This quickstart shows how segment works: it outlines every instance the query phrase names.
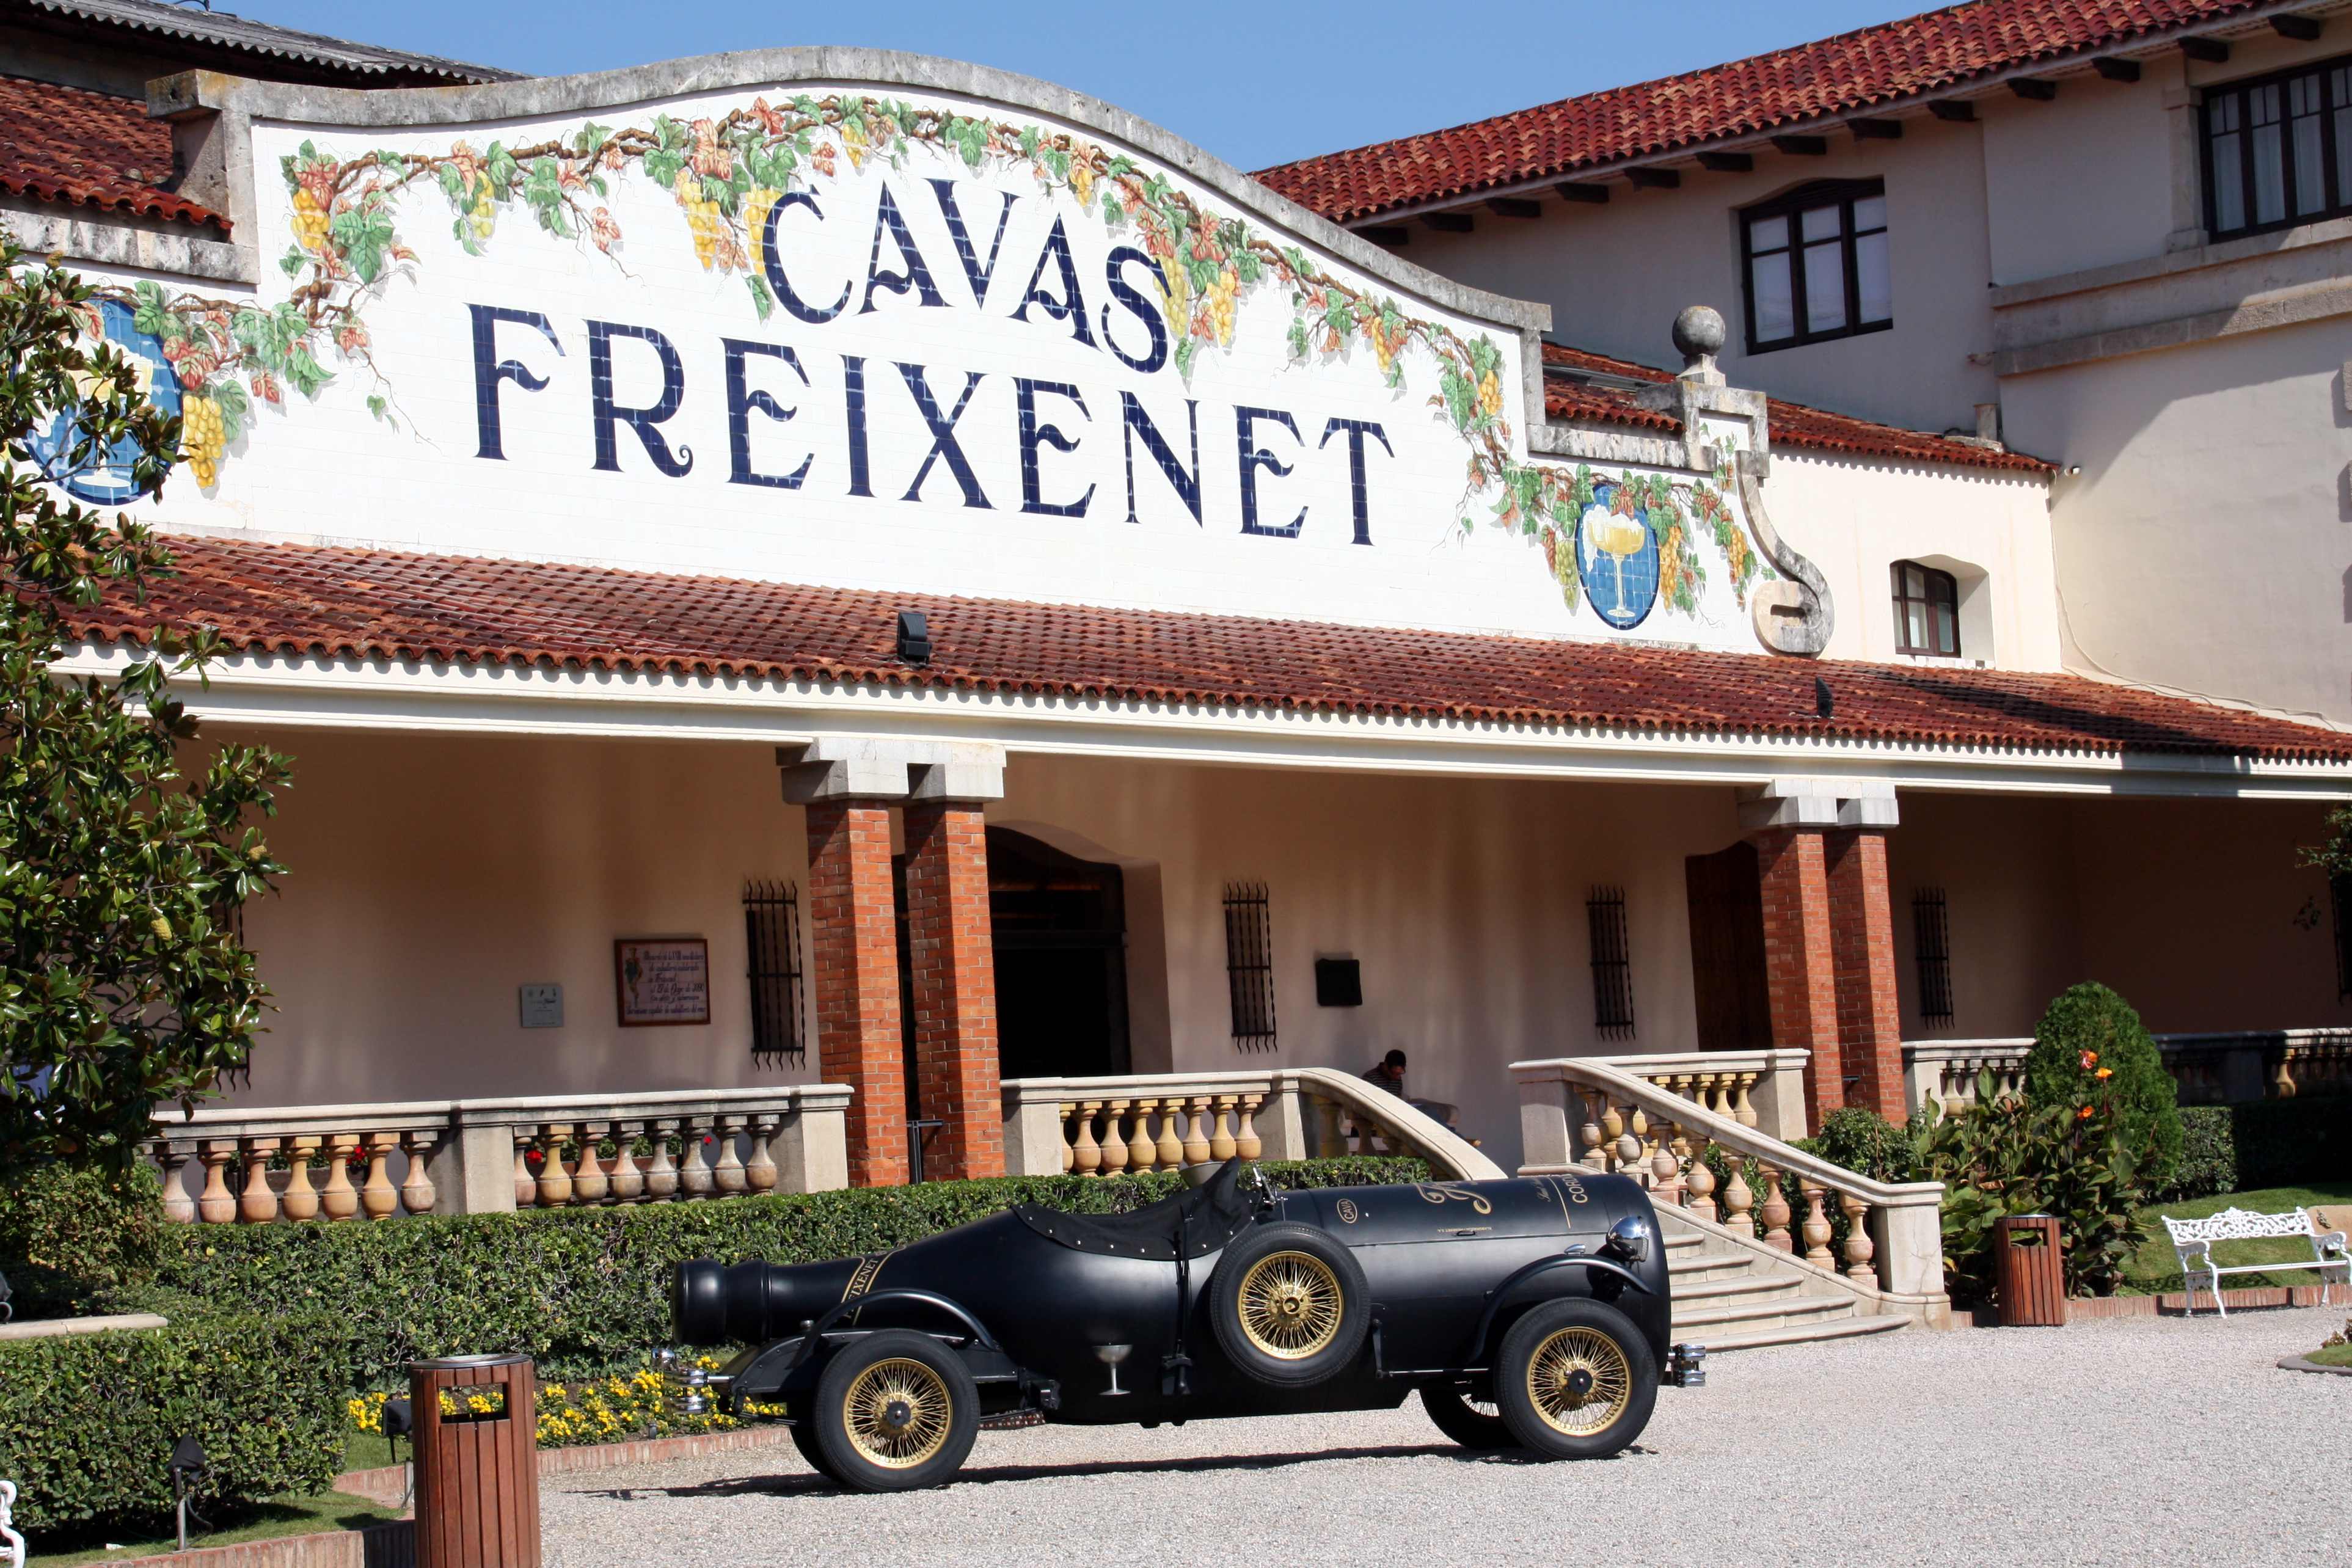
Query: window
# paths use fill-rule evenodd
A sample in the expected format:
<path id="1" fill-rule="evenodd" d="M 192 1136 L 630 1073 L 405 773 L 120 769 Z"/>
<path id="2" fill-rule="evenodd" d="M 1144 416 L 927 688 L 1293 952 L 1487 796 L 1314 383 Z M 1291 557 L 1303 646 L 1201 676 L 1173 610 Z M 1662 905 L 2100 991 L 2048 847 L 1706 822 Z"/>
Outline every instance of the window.
<path id="1" fill-rule="evenodd" d="M 1909 654 L 1956 657 L 1961 653 L 1958 622 L 1957 582 L 1952 574 L 1911 561 L 1897 561 L 1891 565 L 1897 651 Z"/>
<path id="2" fill-rule="evenodd" d="M 1224 896 L 1225 937 L 1232 1032 L 1237 1050 L 1271 1051 L 1276 1046 L 1269 897 L 1265 884 L 1234 883 L 1226 886 Z"/>
<path id="3" fill-rule="evenodd" d="M 788 1060 L 796 1066 L 805 1060 L 801 1024 L 802 976 L 796 886 L 755 881 L 746 883 L 742 897 L 746 933 L 753 1055 L 755 1060 L 774 1064 Z"/>
<path id="4" fill-rule="evenodd" d="M 1920 889 L 1914 894 L 1914 946 L 1919 1016 L 1924 1024 L 1949 1024 L 1953 1018 L 1948 930 L 1945 892 L 1941 889 Z"/>
<path id="5" fill-rule="evenodd" d="M 1634 1019 L 1630 977 L 1630 956 L 1624 894 L 1619 888 L 1593 888 L 1588 898 L 1591 963 L 1594 984 L 1596 1029 L 1604 1035 L 1627 1039 L 1633 1034 Z"/>
<path id="6" fill-rule="evenodd" d="M 1748 307 L 1748 343 L 1750 353 L 1891 328 L 1891 282 L 1884 182 L 1819 182 L 1742 212 L 1743 260 Z"/>
<path id="7" fill-rule="evenodd" d="M 2339 1003 L 2352 997 L 2352 876 L 2336 875 L 2329 878 L 2331 907 Z"/>
<path id="8" fill-rule="evenodd" d="M 2326 63 L 2206 92 L 2203 112 L 2208 230 L 2214 238 L 2261 232 L 2352 212 L 2352 63 Z"/>

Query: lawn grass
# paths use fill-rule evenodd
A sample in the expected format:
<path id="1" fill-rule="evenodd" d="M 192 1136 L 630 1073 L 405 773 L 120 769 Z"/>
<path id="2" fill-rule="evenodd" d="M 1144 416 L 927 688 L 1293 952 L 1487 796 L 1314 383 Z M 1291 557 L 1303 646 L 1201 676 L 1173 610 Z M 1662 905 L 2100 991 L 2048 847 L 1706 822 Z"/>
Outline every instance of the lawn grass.
<path id="1" fill-rule="evenodd" d="M 2308 1353 L 2306 1359 L 2316 1364 L 2336 1367 L 2352 1367 L 2352 1343 L 2324 1347 Z"/>
<path id="2" fill-rule="evenodd" d="M 2151 1237 L 2126 1264 L 2122 1294 L 2151 1294 L 2179 1291 L 2185 1288 L 2178 1260 L 2160 1218 L 2205 1218 L 2231 1207 L 2273 1214 L 2295 1207 L 2352 1208 L 2352 1184 L 2320 1184 L 2228 1194 L 2150 1207 L 2139 1211 Z M 2213 1248 L 2215 1259 L 2222 1267 L 2310 1260 L 2310 1243 L 2296 1237 L 2223 1242 Z M 2307 1270 L 2288 1270 L 2276 1274 L 2223 1275 L 2222 1288 L 2227 1289 L 2317 1283 L 2320 1277 Z"/>
<path id="3" fill-rule="evenodd" d="M 390 1439 L 380 1433 L 352 1428 L 346 1432 L 343 1470 L 350 1471 L 382 1468 L 410 1459 L 413 1456 L 410 1444 L 404 1438 L 395 1456 Z"/>
<path id="4" fill-rule="evenodd" d="M 397 1515 L 355 1495 L 333 1492 L 310 1497 L 280 1496 L 262 1504 L 232 1527 L 201 1533 L 192 1520 L 190 1546 L 211 1546 L 336 1530 L 351 1530 L 390 1521 Z M 36 1549 L 27 1559 L 27 1568 L 70 1568 L 74 1565 L 121 1562 L 126 1559 L 173 1552 L 175 1539 L 168 1532 L 160 1536 L 55 1552 Z"/>

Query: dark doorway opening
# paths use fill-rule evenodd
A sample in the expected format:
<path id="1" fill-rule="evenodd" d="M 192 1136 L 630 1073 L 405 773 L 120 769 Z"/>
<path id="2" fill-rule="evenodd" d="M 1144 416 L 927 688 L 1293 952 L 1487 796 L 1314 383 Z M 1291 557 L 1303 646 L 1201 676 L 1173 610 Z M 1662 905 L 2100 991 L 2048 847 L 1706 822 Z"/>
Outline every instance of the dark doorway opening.
<path id="1" fill-rule="evenodd" d="M 1755 847 L 1744 841 L 1715 854 L 1685 858 L 1685 872 L 1698 1048 L 1706 1051 L 1766 1050 L 1772 1042 L 1759 867 Z"/>
<path id="2" fill-rule="evenodd" d="M 993 932 L 1000 1068 L 1003 1078 L 1113 1075 L 1129 1072 L 1124 880 L 1118 866 L 1080 859 L 1014 830 L 987 829 L 991 915 Z"/>

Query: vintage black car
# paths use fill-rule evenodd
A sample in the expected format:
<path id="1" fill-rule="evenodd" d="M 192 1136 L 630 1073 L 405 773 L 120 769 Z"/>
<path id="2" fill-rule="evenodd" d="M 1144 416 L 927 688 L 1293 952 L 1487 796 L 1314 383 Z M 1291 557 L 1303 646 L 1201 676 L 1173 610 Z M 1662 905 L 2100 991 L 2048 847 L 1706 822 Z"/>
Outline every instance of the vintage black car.
<path id="1" fill-rule="evenodd" d="M 1699 1385 L 1703 1349 L 1669 1346 L 1669 1276 L 1651 1203 L 1633 1180 L 1591 1175 L 1277 1191 L 1232 1160 L 1198 1186 L 1132 1214 L 1088 1217 L 1028 1204 L 889 1252 L 806 1265 L 682 1263 L 674 1281 L 675 1331 L 688 1344 L 749 1343 L 711 1382 L 734 1412 L 782 1415 L 809 1463 L 846 1488 L 880 1492 L 942 1483 L 964 1462 L 981 1422 L 1032 1412 L 1055 1423 L 1155 1425 L 1210 1417 L 1396 1407 L 1414 1390 L 1445 1435 L 1471 1448 L 1522 1448 L 1547 1458 L 1593 1458 L 1620 1451 L 1643 1430 L 1660 1382 Z"/>

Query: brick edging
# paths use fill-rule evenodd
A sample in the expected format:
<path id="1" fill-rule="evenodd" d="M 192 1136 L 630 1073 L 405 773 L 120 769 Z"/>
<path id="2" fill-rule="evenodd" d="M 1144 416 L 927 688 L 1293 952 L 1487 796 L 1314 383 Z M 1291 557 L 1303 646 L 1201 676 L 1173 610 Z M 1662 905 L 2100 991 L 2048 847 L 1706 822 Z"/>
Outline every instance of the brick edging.
<path id="1" fill-rule="evenodd" d="M 2182 1291 L 2163 1294 L 2070 1299 L 2065 1304 L 2069 1321 L 2189 1315 L 2188 1298 Z M 2224 1290 L 2221 1300 L 2231 1310 L 2301 1308 L 2342 1303 L 2322 1301 L 2320 1285 L 2296 1285 L 2283 1287 L 2251 1287 Z M 1954 1326 L 1998 1326 L 1998 1308 L 1979 1308 L 1973 1311 L 1954 1310 Z M 2214 1314 L 2212 1293 L 2201 1290 L 2196 1292 L 2196 1315 Z"/>
<path id="2" fill-rule="evenodd" d="M 402 1520 L 362 1528 L 286 1536 L 116 1561 L 113 1568 L 135 1568 L 139 1565 L 167 1565 L 171 1568 L 412 1568 L 415 1561 L 413 1521 Z"/>
<path id="3" fill-rule="evenodd" d="M 790 1429 L 780 1426 L 765 1426 L 740 1430 L 541 1449 L 536 1452 L 541 1479 L 559 1474 L 703 1458 L 718 1454 L 790 1444 Z M 406 1485 L 405 1466 L 396 1465 L 342 1473 L 335 1479 L 331 1489 L 360 1496 L 386 1507 L 397 1506 Z"/>

